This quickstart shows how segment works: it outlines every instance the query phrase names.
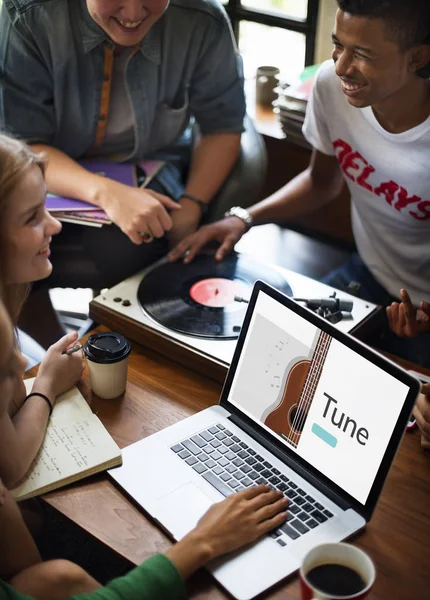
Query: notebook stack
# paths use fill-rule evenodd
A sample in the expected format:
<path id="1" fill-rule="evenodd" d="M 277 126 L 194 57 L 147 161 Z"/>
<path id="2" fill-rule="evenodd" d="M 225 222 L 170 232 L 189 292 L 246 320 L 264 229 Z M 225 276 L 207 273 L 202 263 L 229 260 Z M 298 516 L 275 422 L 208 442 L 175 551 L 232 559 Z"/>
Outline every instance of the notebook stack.
<path id="1" fill-rule="evenodd" d="M 290 85 L 285 84 L 278 87 L 278 98 L 274 103 L 276 113 L 278 113 L 282 129 L 289 140 L 302 146 L 309 148 L 311 147 L 302 134 L 302 129 L 306 112 L 307 105 L 311 92 L 315 73 L 319 65 L 313 65 L 305 69 L 297 82 Z"/>
<path id="2" fill-rule="evenodd" d="M 132 187 L 146 187 L 164 165 L 164 161 L 141 161 L 135 164 L 131 163 L 117 163 L 106 160 L 95 160 L 89 159 L 79 161 L 80 165 L 92 172 Z M 97 206 L 87 202 L 48 193 L 46 199 L 46 209 L 60 221 L 98 227 L 112 223 L 106 213 Z"/>

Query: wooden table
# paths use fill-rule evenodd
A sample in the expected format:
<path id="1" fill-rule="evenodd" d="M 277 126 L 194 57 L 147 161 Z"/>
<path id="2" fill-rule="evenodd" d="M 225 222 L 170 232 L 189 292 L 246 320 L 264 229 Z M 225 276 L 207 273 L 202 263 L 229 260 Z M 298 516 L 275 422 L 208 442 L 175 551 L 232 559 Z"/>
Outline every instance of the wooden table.
<path id="1" fill-rule="evenodd" d="M 375 600 L 422 600 L 430 598 L 430 454 L 421 451 L 419 431 L 406 433 L 373 517 L 364 532 L 355 538 L 354 543 L 368 552 L 376 564 L 377 578 L 371 598 Z M 86 371 L 81 390 L 120 447 L 124 447 L 217 402 L 222 386 L 156 353 L 134 345 L 130 358 L 127 391 L 121 400 L 101 400 L 91 395 Z M 133 563 L 138 564 L 154 553 L 165 551 L 170 544 L 168 538 L 121 493 L 106 475 L 102 474 L 45 496 L 46 501 L 90 534 Z M 191 577 L 189 584 L 189 598 L 211 600 L 228 598 L 207 572 L 203 570 Z M 293 577 L 265 595 L 269 599 L 286 600 L 300 597 L 297 578 Z"/>

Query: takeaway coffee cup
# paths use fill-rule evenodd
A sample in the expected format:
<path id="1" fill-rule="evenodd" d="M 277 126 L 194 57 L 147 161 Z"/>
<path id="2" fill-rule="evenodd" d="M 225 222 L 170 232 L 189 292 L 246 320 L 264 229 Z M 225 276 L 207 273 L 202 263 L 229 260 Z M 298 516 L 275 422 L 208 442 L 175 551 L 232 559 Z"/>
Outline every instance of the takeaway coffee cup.
<path id="1" fill-rule="evenodd" d="M 106 399 L 111 399 L 119 396 L 125 392 L 127 377 L 128 359 L 131 349 L 130 342 L 121 334 L 113 332 L 102 332 L 91 335 L 88 339 L 84 347 L 84 353 L 88 364 L 92 391 L 101 398 Z"/>
<path id="2" fill-rule="evenodd" d="M 373 563 L 366 553 L 354 546 L 344 543 L 326 543 L 318 546 L 311 550 L 304 558 L 300 571 L 300 577 L 302 600 L 331 600 L 335 599 L 350 600 L 360 600 L 367 597 L 373 585 L 375 578 L 375 568 Z"/>

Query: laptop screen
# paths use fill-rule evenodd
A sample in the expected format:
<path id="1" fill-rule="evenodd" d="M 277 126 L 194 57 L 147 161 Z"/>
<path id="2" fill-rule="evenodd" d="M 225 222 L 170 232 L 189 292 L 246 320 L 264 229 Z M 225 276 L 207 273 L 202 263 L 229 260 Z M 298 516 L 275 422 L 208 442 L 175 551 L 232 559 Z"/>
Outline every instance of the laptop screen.
<path id="1" fill-rule="evenodd" d="M 334 337 L 265 292 L 259 291 L 228 394 L 228 401 L 318 471 L 363 505 L 367 500 L 411 386 L 406 384 L 340 340 L 348 336 L 341 334 Z"/>

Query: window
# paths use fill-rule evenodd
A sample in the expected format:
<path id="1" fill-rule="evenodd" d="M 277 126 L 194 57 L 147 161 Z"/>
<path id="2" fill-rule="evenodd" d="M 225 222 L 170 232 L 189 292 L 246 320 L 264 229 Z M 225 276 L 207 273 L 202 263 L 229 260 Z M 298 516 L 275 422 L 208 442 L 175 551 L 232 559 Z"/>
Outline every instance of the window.
<path id="1" fill-rule="evenodd" d="M 257 67 L 264 65 L 278 66 L 281 71 L 281 78 L 286 81 L 291 81 L 297 77 L 304 67 L 314 63 L 316 29 L 318 8 L 318 0 L 224 0 L 223 3 L 230 18 L 237 42 L 244 61 L 245 79 L 254 78 Z"/>

